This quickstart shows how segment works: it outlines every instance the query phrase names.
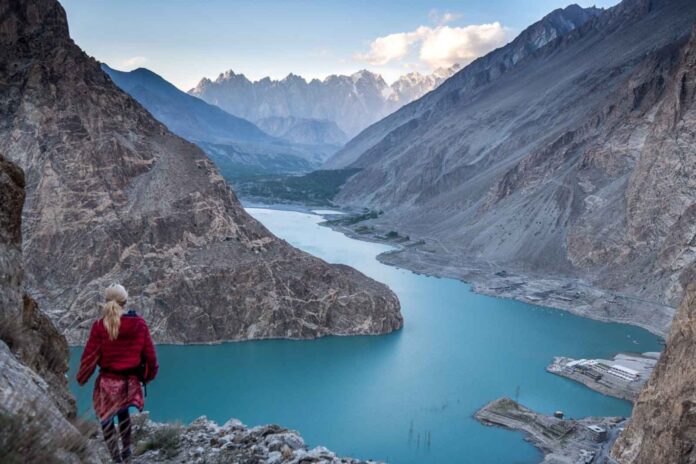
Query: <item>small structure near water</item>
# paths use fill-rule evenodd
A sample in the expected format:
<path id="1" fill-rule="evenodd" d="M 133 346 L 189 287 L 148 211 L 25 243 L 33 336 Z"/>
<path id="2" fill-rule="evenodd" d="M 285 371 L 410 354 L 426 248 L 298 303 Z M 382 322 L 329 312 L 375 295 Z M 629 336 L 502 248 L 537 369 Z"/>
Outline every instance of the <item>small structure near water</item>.
<path id="1" fill-rule="evenodd" d="M 575 380 L 601 393 L 634 402 L 656 364 L 660 353 L 645 353 L 641 354 L 621 353 L 615 356 L 613 360 L 597 359 L 575 359 L 557 356 L 547 368 L 548 372 Z"/>
<path id="2" fill-rule="evenodd" d="M 526 435 L 526 439 L 542 451 L 545 455 L 545 462 L 580 463 L 584 464 L 592 462 L 602 451 L 605 447 L 611 444 L 607 442 L 609 429 L 617 428 L 624 418 L 614 417 L 590 417 L 582 419 L 563 419 L 538 413 L 508 398 L 500 398 L 488 404 L 475 413 L 474 417 L 485 425 L 498 426 L 520 431 Z"/>
<path id="3" fill-rule="evenodd" d="M 594 424 L 586 426 L 590 433 L 595 442 L 602 442 L 606 441 L 607 437 L 607 430 L 599 425 Z"/>

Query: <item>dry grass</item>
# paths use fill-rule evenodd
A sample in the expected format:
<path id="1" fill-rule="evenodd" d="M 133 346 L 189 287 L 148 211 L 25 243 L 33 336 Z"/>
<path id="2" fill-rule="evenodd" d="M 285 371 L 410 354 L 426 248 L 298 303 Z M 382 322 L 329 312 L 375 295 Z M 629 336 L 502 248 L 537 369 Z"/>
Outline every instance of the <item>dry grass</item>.
<path id="1" fill-rule="evenodd" d="M 182 430 L 182 425 L 174 423 L 164 426 L 157 429 L 149 436 L 136 444 L 135 454 L 140 455 L 152 450 L 159 450 L 162 456 L 166 458 L 171 458 L 177 455 L 180 451 L 180 445 Z"/>

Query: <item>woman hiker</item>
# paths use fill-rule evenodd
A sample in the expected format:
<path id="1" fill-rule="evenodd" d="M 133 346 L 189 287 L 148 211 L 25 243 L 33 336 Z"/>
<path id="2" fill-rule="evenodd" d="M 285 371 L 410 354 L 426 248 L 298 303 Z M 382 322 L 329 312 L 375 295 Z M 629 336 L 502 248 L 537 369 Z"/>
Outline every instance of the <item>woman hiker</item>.
<path id="1" fill-rule="evenodd" d="M 103 317 L 93 323 L 87 343 L 83 352 L 77 378 L 79 384 L 84 386 L 98 365 L 100 370 L 94 385 L 93 400 L 94 409 L 100 420 L 105 442 L 114 462 L 129 462 L 132 454 L 129 407 L 134 406 L 141 412 L 145 404 L 140 382 L 146 383 L 154 379 L 158 369 L 156 354 L 149 330 L 144 320 L 133 311 L 126 311 L 125 307 L 128 295 L 124 287 L 114 283 L 105 290 L 106 303 L 103 309 Z M 118 417 L 118 433 L 113 421 Z M 120 451 L 118 440 L 120 434 L 122 445 Z"/>

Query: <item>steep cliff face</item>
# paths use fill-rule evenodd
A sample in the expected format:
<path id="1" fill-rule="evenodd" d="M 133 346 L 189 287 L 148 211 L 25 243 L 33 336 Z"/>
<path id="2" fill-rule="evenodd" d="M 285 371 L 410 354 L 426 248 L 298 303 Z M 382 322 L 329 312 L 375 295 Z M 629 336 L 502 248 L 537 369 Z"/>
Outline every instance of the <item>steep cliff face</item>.
<path id="1" fill-rule="evenodd" d="M 696 279 L 689 287 L 674 319 L 665 349 L 648 383 L 640 395 L 628 425 L 615 444 L 611 455 L 622 464 L 651 464 L 655 463 L 688 464 L 696 463 Z"/>
<path id="2" fill-rule="evenodd" d="M 22 281 L 21 228 L 21 214 L 24 197 L 24 176 L 20 169 L 0 155 L 0 440 L 3 444 L 0 459 L 9 462 L 90 462 L 86 441 L 68 420 L 76 415 L 75 402 L 68 390 L 66 377 L 68 353 L 66 340 L 37 308 L 35 302 L 23 294 Z"/>
<path id="3" fill-rule="evenodd" d="M 74 417 L 76 410 L 74 400 L 68 390 L 65 374 L 68 370 L 68 347 L 65 339 L 55 328 L 47 317 L 39 310 L 35 301 L 24 293 L 22 278 L 23 276 L 21 246 L 21 215 L 24 198 L 24 176 L 22 170 L 0 155 L 0 339 L 8 348 L 3 356 L 14 356 L 20 362 L 31 369 L 49 385 L 48 395 L 65 417 Z"/>
<path id="4" fill-rule="evenodd" d="M 637 323 L 664 334 L 683 291 L 679 276 L 695 258 L 693 217 L 696 200 L 696 174 L 693 40 L 690 36 L 696 16 L 696 3 L 685 0 L 627 0 L 533 50 L 521 47 L 497 50 L 461 71 L 431 93 L 370 128 L 348 144 L 340 156 L 362 170 L 346 182 L 336 200 L 347 205 L 366 206 L 386 211 L 376 223 L 437 244 L 430 256 L 447 252 L 452 263 L 492 265 L 533 277 L 562 276 L 568 279 L 582 279 L 613 294 L 656 305 L 621 314 L 610 304 L 600 317 Z"/>
<path id="5" fill-rule="evenodd" d="M 0 136 L 0 150 L 26 171 L 27 196 L 23 222 L 26 287 L 72 344 L 83 341 L 99 309 L 103 287 L 117 280 L 125 284 L 133 297 L 129 303 L 151 323 L 154 338 L 160 342 L 201 342 L 272 337 L 308 338 L 331 334 L 384 333 L 401 327 L 402 321 L 396 296 L 384 286 L 350 268 L 328 264 L 288 246 L 247 215 L 212 164 L 197 147 L 171 134 L 136 102 L 115 86 L 95 61 L 84 54 L 70 39 L 65 13 L 55 0 L 5 1 L 0 1 Z"/>

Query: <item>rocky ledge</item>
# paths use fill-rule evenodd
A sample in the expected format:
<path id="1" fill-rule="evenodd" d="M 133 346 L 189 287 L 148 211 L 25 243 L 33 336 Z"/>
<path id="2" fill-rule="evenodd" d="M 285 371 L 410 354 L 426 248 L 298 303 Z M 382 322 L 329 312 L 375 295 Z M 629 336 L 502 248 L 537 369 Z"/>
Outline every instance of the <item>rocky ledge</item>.
<path id="1" fill-rule="evenodd" d="M 488 404 L 475 413 L 474 417 L 485 425 L 498 426 L 523 432 L 527 440 L 544 453 L 543 464 L 568 464 L 598 462 L 603 462 L 602 458 L 607 456 L 623 422 L 624 418 L 612 417 L 589 417 L 581 419 L 564 419 L 545 415 L 537 413 L 508 398 L 500 398 Z M 588 426 L 597 426 L 607 431 L 607 438 L 600 442 L 595 440 Z"/>
<path id="2" fill-rule="evenodd" d="M 179 463 L 245 463 L 290 464 L 315 463 L 348 464 L 366 464 L 375 462 L 339 457 L 324 447 L 320 446 L 309 449 L 302 438 L 297 432 L 274 425 L 248 427 L 233 418 L 221 426 L 202 416 L 186 426 L 167 423 L 157 423 L 149 420 L 147 412 L 133 417 L 134 430 L 135 452 L 134 463 L 151 463 L 156 462 Z"/>

